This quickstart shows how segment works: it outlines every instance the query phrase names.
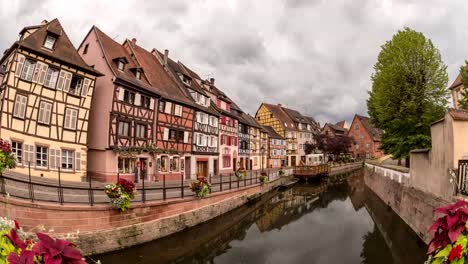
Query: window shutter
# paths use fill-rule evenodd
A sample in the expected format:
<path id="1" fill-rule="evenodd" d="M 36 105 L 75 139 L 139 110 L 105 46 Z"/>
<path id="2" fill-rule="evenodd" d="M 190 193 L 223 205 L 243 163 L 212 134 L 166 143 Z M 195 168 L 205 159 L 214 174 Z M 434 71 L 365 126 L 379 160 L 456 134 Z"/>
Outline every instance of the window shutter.
<path id="1" fill-rule="evenodd" d="M 64 86 L 63 90 L 66 92 L 68 92 L 71 84 L 72 75 L 73 74 L 69 72 L 65 72 L 65 79 Z"/>
<path id="2" fill-rule="evenodd" d="M 16 77 L 20 77 L 21 75 L 22 69 L 24 64 L 25 58 L 25 56 L 20 54 L 19 53 L 17 60 L 17 62 L 15 74 Z"/>
<path id="3" fill-rule="evenodd" d="M 39 75 L 38 83 L 42 85 L 44 82 L 47 72 L 48 68 L 48 64 L 44 64 L 46 63 L 42 64 L 41 71 Z"/>
<path id="4" fill-rule="evenodd" d="M 23 157 L 22 157 L 24 165 L 27 166 L 29 161 L 29 154 L 28 156 L 29 149 L 29 145 L 25 144 L 24 145 L 24 150 L 22 154 L 23 154 Z"/>
<path id="5" fill-rule="evenodd" d="M 155 100 L 152 98 L 150 98 L 150 103 L 149 107 L 152 111 L 154 108 Z"/>
<path id="6" fill-rule="evenodd" d="M 80 171 L 81 169 L 81 153 L 79 152 L 75 152 L 75 171 Z"/>
<path id="7" fill-rule="evenodd" d="M 231 146 L 229 145 L 231 145 L 231 141 L 232 137 L 231 136 L 227 136 L 227 145 Z"/>
<path id="8" fill-rule="evenodd" d="M 164 128 L 163 136 L 163 140 L 168 140 L 169 136 L 169 129 L 168 128 Z"/>
<path id="9" fill-rule="evenodd" d="M 170 102 L 166 102 L 165 109 L 165 113 L 171 114 L 172 103 Z"/>
<path id="10" fill-rule="evenodd" d="M 134 104 L 138 106 L 142 105 L 141 104 L 141 95 L 138 93 L 135 94 Z"/>
<path id="11" fill-rule="evenodd" d="M 35 146 L 33 145 L 29 145 L 29 160 L 33 166 L 34 163 L 35 149 Z"/>
<path id="12" fill-rule="evenodd" d="M 224 116 L 222 116 L 221 120 L 221 124 L 226 124 L 226 117 Z"/>
<path id="13" fill-rule="evenodd" d="M 184 143 L 188 143 L 189 136 L 189 132 L 188 131 L 184 131 Z"/>
<path id="14" fill-rule="evenodd" d="M 119 101 L 123 101 L 124 97 L 125 89 L 121 88 L 123 87 L 118 87 L 118 99 Z"/>
<path id="15" fill-rule="evenodd" d="M 235 146 L 238 146 L 238 138 L 233 137 L 234 143 L 235 141 Z"/>
<path id="16" fill-rule="evenodd" d="M 91 80 L 86 78 L 85 77 L 83 84 L 82 90 L 81 92 L 81 96 L 85 97 L 86 96 L 87 96 L 90 84 L 91 84 Z"/>
<path id="17" fill-rule="evenodd" d="M 66 75 L 65 71 L 62 71 L 61 69 L 59 76 L 57 85 L 57 89 L 62 90 L 65 82 L 65 73 Z"/>
<path id="18" fill-rule="evenodd" d="M 38 81 L 40 72 L 42 68 L 43 64 L 42 62 L 37 62 L 35 66 L 35 68 L 33 74 L 32 82 L 36 82 L 37 83 Z"/>
<path id="19" fill-rule="evenodd" d="M 55 169 L 56 167 L 56 158 L 55 149 L 50 149 L 50 157 L 49 155 L 50 163 L 50 167 L 51 169 Z"/>
<path id="20" fill-rule="evenodd" d="M 217 147 L 218 141 L 217 143 L 217 139 L 214 135 L 213 138 L 213 147 Z"/>

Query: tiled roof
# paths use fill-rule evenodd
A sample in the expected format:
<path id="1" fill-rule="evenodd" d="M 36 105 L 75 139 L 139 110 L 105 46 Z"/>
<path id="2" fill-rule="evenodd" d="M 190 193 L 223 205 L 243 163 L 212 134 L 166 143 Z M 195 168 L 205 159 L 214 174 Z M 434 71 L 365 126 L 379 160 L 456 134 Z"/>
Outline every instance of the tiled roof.
<path id="1" fill-rule="evenodd" d="M 166 71 L 163 66 L 159 61 L 157 57 L 149 51 L 127 40 L 126 43 L 130 48 L 133 52 L 136 60 L 139 64 L 143 68 L 144 74 L 148 79 L 149 83 L 158 90 L 160 95 L 164 98 L 177 101 L 177 102 L 184 103 L 190 105 L 194 105 L 193 101 L 188 98 L 189 94 L 180 87 L 170 76 Z"/>
<path id="2" fill-rule="evenodd" d="M 379 141 L 381 140 L 382 132 L 381 130 L 375 127 L 371 124 L 370 119 L 371 118 L 359 115 L 356 115 L 359 119 L 369 134 L 373 139 L 375 141 Z"/>
<path id="3" fill-rule="evenodd" d="M 278 134 L 271 126 L 263 126 L 264 129 L 268 134 L 270 138 L 281 139 L 283 139 L 283 137 Z"/>
<path id="4" fill-rule="evenodd" d="M 450 108 L 448 111 L 449 115 L 455 120 L 462 121 L 468 121 L 468 111 L 460 109 L 456 109 Z"/>
<path id="5" fill-rule="evenodd" d="M 120 79 L 124 81 L 153 93 L 160 94 L 160 90 L 155 87 L 151 86 L 147 79 L 142 76 L 141 80 L 138 80 L 135 75 L 136 74 L 130 70 L 141 66 L 133 59 L 131 55 L 124 46 L 118 43 L 112 39 L 104 33 L 98 28 L 94 26 L 93 29 L 95 31 L 99 41 L 103 50 L 104 56 L 107 62 L 115 76 Z M 128 63 L 125 66 L 123 71 L 118 69 L 118 64 L 114 60 L 119 58 L 125 58 Z"/>
<path id="6" fill-rule="evenodd" d="M 341 128 L 344 128 L 344 126 L 346 122 L 347 121 L 343 120 L 338 122 L 334 125 Z"/>
<path id="7" fill-rule="evenodd" d="M 347 130 L 341 127 L 336 126 L 335 124 L 327 123 L 323 126 L 326 127 L 324 126 L 328 126 L 332 129 L 336 131 L 346 132 L 345 131 Z"/>
<path id="8" fill-rule="evenodd" d="M 5 75 L 5 71 L 3 67 L 0 66 L 0 75 L 3 75 L 1 76 Z"/>
<path id="9" fill-rule="evenodd" d="M 275 105 L 271 104 L 263 103 L 274 116 L 280 121 L 282 126 L 287 129 L 291 130 L 295 129 L 294 123 L 293 121 L 284 110 L 283 110 L 281 105 Z M 284 123 L 287 123 L 288 125 L 289 126 L 285 127 Z"/>
<path id="10" fill-rule="evenodd" d="M 242 118 L 246 121 L 248 125 L 252 127 L 261 128 L 261 125 L 257 122 L 255 118 L 250 115 L 251 114 L 242 113 Z"/>
<path id="11" fill-rule="evenodd" d="M 451 89 L 452 89 L 458 86 L 463 84 L 462 81 L 462 77 L 460 73 L 459 73 L 457 77 L 450 87 L 448 88 Z M 467 67 L 466 65 L 465 68 Z"/>
<path id="12" fill-rule="evenodd" d="M 24 28 L 21 32 L 30 29 L 38 28 L 33 33 L 17 42 L 13 45 L 17 45 L 22 48 L 27 49 L 46 57 L 50 57 L 52 59 L 77 68 L 86 72 L 91 73 L 97 76 L 101 76 L 103 75 L 87 64 L 85 62 L 78 53 L 57 18 L 49 22 L 39 25 Z M 48 34 L 53 34 L 57 36 L 53 51 L 43 47 L 46 38 Z M 10 49 L 11 52 L 14 49 Z"/>

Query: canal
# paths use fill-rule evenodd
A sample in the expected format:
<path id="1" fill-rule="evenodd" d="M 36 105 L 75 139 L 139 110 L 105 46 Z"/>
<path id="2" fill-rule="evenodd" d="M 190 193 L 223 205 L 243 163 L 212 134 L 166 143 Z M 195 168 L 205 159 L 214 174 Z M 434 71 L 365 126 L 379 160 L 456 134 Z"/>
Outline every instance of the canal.
<path id="1" fill-rule="evenodd" d="M 92 257 L 100 260 L 102 264 L 113 263 L 249 263 L 386 263 L 423 263 L 426 258 L 425 253 L 427 247 L 411 229 L 366 186 L 361 171 L 347 175 L 343 175 L 308 184 L 298 184 L 287 190 L 268 193 L 258 200 L 205 223 L 159 240 L 127 249 Z"/>

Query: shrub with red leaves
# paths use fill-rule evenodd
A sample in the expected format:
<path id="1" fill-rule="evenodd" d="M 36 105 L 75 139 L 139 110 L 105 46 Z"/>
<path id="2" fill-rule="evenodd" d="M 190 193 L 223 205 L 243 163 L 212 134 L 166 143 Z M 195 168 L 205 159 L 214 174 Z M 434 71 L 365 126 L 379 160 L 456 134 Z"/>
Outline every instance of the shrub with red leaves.
<path id="1" fill-rule="evenodd" d="M 130 195 L 132 195 L 135 189 L 135 187 L 134 183 L 129 181 L 122 178 L 120 178 L 116 184 L 121 186 L 124 191 Z"/>
<path id="2" fill-rule="evenodd" d="M 428 249 L 428 254 L 432 254 L 438 249 L 444 248 L 447 244 L 454 243 L 462 232 L 465 230 L 465 225 L 468 219 L 468 202 L 464 201 L 459 201 L 453 204 L 436 209 L 435 212 L 443 214 L 445 215 L 437 219 L 429 229 L 429 232 L 435 231 L 433 239 L 430 241 Z"/>

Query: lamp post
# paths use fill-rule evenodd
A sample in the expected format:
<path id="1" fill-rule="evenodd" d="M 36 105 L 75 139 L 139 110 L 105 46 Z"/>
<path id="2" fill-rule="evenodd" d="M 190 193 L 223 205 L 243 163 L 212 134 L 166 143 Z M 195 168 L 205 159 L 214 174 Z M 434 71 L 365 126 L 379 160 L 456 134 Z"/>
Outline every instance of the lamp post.
<path id="1" fill-rule="evenodd" d="M 263 156 L 265 151 L 265 147 L 262 145 L 261 149 L 260 147 L 261 157 L 261 172 L 263 172 Z"/>

